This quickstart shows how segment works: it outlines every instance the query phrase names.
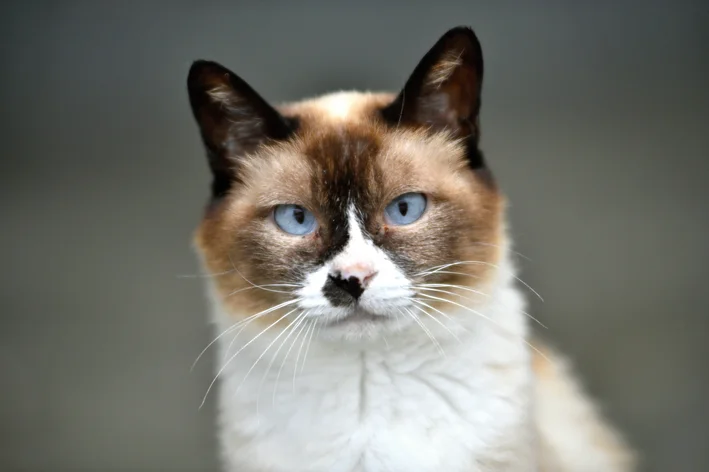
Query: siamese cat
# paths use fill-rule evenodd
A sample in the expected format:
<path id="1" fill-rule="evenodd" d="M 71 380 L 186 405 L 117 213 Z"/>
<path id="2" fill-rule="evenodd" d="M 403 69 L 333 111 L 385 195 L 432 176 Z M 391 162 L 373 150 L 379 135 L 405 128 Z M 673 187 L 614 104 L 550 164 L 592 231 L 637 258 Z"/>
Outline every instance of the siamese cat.
<path id="1" fill-rule="evenodd" d="M 511 259 L 511 236 L 507 229 L 504 197 L 479 147 L 483 56 L 479 41 L 472 29 L 460 27 L 447 31 L 424 56 L 398 94 L 342 92 L 273 107 L 240 77 L 215 62 L 196 61 L 188 76 L 189 97 L 212 173 L 211 198 L 196 234 L 195 245 L 208 277 L 212 319 L 217 326 L 218 434 L 225 471 L 231 472 L 627 472 L 635 469 L 635 458 L 621 436 L 603 419 L 561 356 L 538 341 L 530 342 L 524 294 Z"/>

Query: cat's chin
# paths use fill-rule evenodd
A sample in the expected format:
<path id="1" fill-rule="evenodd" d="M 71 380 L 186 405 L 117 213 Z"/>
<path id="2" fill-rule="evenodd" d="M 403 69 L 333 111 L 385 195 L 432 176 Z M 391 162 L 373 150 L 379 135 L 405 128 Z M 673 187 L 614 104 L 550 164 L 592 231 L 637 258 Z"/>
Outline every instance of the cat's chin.
<path id="1" fill-rule="evenodd" d="M 404 323 L 402 319 L 392 314 L 376 314 L 359 308 L 353 310 L 345 315 L 321 322 L 322 329 L 322 333 L 325 337 L 348 340 L 362 340 L 366 339 L 371 340 L 380 338 L 384 335 L 398 331 L 403 327 Z"/>

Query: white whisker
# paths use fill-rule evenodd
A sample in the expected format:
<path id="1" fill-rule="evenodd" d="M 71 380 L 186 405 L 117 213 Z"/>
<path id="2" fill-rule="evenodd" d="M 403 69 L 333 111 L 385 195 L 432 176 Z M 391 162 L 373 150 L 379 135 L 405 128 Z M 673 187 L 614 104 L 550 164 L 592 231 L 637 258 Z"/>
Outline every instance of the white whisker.
<path id="1" fill-rule="evenodd" d="M 266 315 L 274 311 L 297 302 L 301 299 L 295 299 L 280 304 L 248 317 L 233 324 L 222 332 L 205 347 L 196 358 L 190 370 L 192 371 L 200 359 L 207 350 L 224 335 L 243 325 L 246 325 L 255 319 Z"/>
<path id="2" fill-rule="evenodd" d="M 293 377 L 293 392 L 295 392 L 296 386 L 296 379 L 298 367 L 298 362 L 299 364 L 300 357 L 305 341 L 307 337 L 307 329 L 300 344 L 300 345 L 294 366 Z"/>
<path id="3" fill-rule="evenodd" d="M 413 287 L 418 290 L 433 291 L 457 296 L 466 300 L 476 302 L 473 299 L 454 292 L 443 290 L 435 288 L 425 287 Z M 542 323 L 537 319 L 525 311 L 520 309 L 519 312 L 525 315 L 537 323 L 544 328 L 548 330 L 547 326 Z M 465 287 L 454 285 L 442 284 L 438 284 L 440 285 L 447 286 L 460 289 L 465 289 Z M 475 292 L 485 296 L 489 296 L 481 292 L 475 291 Z"/>
<path id="4" fill-rule="evenodd" d="M 423 273 L 424 277 L 432 275 L 442 274 L 451 275 L 456 275 L 469 277 L 477 279 L 480 279 L 480 276 L 474 274 L 464 273 L 465 272 L 452 271 L 440 270 L 440 269 L 430 273 Z"/>
<path id="5" fill-rule="evenodd" d="M 450 316 L 434 307 L 417 298 L 414 297 L 410 299 L 410 300 L 415 303 L 423 305 L 439 314 L 450 321 L 457 324 L 465 329 L 461 323 L 451 318 Z"/>
<path id="6" fill-rule="evenodd" d="M 449 303 L 469 311 L 475 314 L 488 321 L 494 325 L 504 333 L 508 335 L 512 334 L 497 322 L 491 318 L 483 314 L 478 311 L 471 308 L 447 299 L 430 295 L 424 294 L 419 294 L 428 298 L 437 300 Z M 514 335 L 538 353 L 544 358 L 548 360 L 544 354 L 522 337 Z"/>
<path id="7" fill-rule="evenodd" d="M 177 275 L 178 278 L 213 278 L 233 273 L 235 271 L 233 270 L 234 269 L 226 271 L 217 273 L 197 274 L 189 274 Z"/>
<path id="8" fill-rule="evenodd" d="M 233 270 L 237 272 L 239 276 L 241 276 L 246 282 L 255 287 L 260 288 L 263 290 L 268 291 L 277 292 L 279 292 L 274 290 L 263 288 L 264 287 L 256 284 L 255 284 L 245 277 L 235 266 L 230 254 L 228 254 L 229 259 L 231 264 L 232 264 Z M 296 287 L 300 287 L 300 285 L 294 284 L 288 284 Z"/>
<path id="9" fill-rule="evenodd" d="M 303 363 L 301 365 L 301 371 L 300 369 L 301 376 L 306 364 L 307 357 L 313 337 L 313 333 L 315 332 L 316 324 L 317 324 L 315 320 L 314 319 L 311 323 L 311 327 L 309 328 L 310 332 L 309 338 L 306 345 L 306 348 L 303 359 Z M 306 330 L 306 332 L 306 337 L 308 334 Z"/>
<path id="10" fill-rule="evenodd" d="M 293 291 L 280 290 L 276 290 L 265 287 L 278 286 L 289 286 L 291 285 L 279 284 L 264 284 L 266 285 L 251 286 L 245 287 L 234 291 L 226 295 L 225 299 L 226 298 L 230 297 L 236 294 L 247 290 L 260 289 L 267 291 L 276 293 L 293 294 Z M 298 287 L 295 284 L 294 287 Z"/>
<path id="11" fill-rule="evenodd" d="M 483 242 L 472 243 L 475 245 L 486 246 L 494 247 L 502 249 L 505 249 L 510 252 L 530 262 L 534 262 L 529 257 L 517 251 L 496 244 Z"/>
<path id="12" fill-rule="evenodd" d="M 501 270 L 502 268 L 495 264 L 483 261 L 460 261 L 456 262 L 442 265 L 440 269 L 444 269 L 458 265 L 472 264 L 483 265 L 495 268 Z M 528 284 L 516 275 L 510 273 L 511 276 L 521 283 L 526 287 L 539 298 L 542 302 L 544 301 L 540 294 L 537 292 Z M 415 275 L 417 276 L 426 275 L 432 275 L 439 272 L 439 269 L 432 270 L 427 270 Z"/>
<path id="13" fill-rule="evenodd" d="M 275 352 L 270 361 L 259 385 L 256 402 L 256 408 L 257 416 L 259 415 L 260 393 L 264 382 L 281 348 L 295 329 L 294 325 L 298 324 L 305 319 L 305 314 L 301 310 L 301 313 L 297 315 L 295 319 L 289 323 L 285 329 L 273 339 L 271 343 L 266 347 L 262 353 L 256 360 L 249 369 L 236 390 L 237 393 L 248 376 L 261 359 L 276 341 L 284 334 L 289 333 L 286 337 Z"/>
<path id="14" fill-rule="evenodd" d="M 225 369 L 233 360 L 241 352 L 272 327 L 284 319 L 298 309 L 294 309 L 284 315 L 265 328 L 243 346 L 233 355 L 229 359 L 221 368 L 209 385 L 201 404 L 199 408 L 201 409 L 206 401 L 208 395 L 216 381 Z M 296 299 L 277 306 L 280 307 L 300 301 L 300 299 Z M 275 306 L 271 311 L 277 309 Z"/>
<path id="15" fill-rule="evenodd" d="M 401 307 L 405 313 L 409 315 L 412 320 L 418 324 L 430 339 L 434 345 L 444 357 L 446 356 L 445 352 L 440 344 L 430 331 L 422 322 L 417 316 L 405 307 Z"/>
<path id="16" fill-rule="evenodd" d="M 459 285 L 452 284 L 434 283 L 427 283 L 423 284 L 417 284 L 416 287 L 422 287 L 445 288 L 456 288 L 474 293 L 485 297 L 490 298 L 490 295 L 478 290 L 472 289 L 472 288 Z"/>
<path id="17" fill-rule="evenodd" d="M 452 335 L 455 340 L 460 343 L 461 341 L 456 334 L 451 331 L 451 329 L 435 317 L 426 311 L 422 308 L 416 305 L 413 305 L 412 308 L 415 308 L 422 312 L 430 318 L 432 319 Z M 444 315 L 446 318 L 450 319 L 448 316 Z"/>
<path id="18" fill-rule="evenodd" d="M 300 323 L 300 327 L 289 348 L 286 352 L 279 369 L 274 383 L 274 387 L 272 397 L 272 403 L 274 409 L 275 407 L 277 390 L 281 374 L 284 367 L 287 359 L 302 331 L 306 327 L 307 323 Z M 311 312 L 307 312 L 306 316 Z M 303 318 L 304 321 L 306 318 Z M 284 342 L 285 345 L 285 339 Z"/>

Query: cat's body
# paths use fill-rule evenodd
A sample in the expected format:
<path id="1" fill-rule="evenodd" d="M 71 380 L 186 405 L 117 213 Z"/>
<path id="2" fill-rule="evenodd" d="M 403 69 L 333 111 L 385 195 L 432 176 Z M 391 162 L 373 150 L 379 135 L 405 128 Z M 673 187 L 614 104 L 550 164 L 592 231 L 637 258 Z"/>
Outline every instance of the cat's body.
<path id="1" fill-rule="evenodd" d="M 239 355 L 243 360 L 224 373 L 219 402 L 222 450 L 233 471 L 319 471 L 336 472 L 533 470 L 536 454 L 532 406 L 533 385 L 527 345 L 519 342 L 526 330 L 522 316 L 516 309 L 523 303 L 512 283 L 495 294 L 495 301 L 477 310 L 494 318 L 500 326 L 488 325 L 480 318 L 465 316 L 467 333 L 460 326 L 456 341 L 435 323 L 427 325 L 445 355 L 417 325 L 410 326 L 403 332 L 376 342 L 343 346 L 312 342 L 305 360 L 302 353 L 295 373 L 297 355 L 304 333 L 299 336 L 276 383 L 283 356 L 279 355 L 267 375 L 271 355 L 267 355 L 242 383 L 249 369 L 278 333 L 262 337 Z M 241 338 L 247 340 L 259 333 L 258 328 Z M 226 329 L 229 323 L 222 313 L 222 327 Z M 292 338 L 285 344 L 284 351 L 291 345 Z"/>
<path id="2" fill-rule="evenodd" d="M 214 322 L 219 330 L 219 439 L 227 472 L 371 472 L 630 471 L 634 462 L 619 436 L 600 419 L 553 352 L 529 341 L 524 297 L 517 285 L 504 219 L 504 201 L 477 147 L 482 57 L 477 40 L 469 29 L 451 31 L 427 54 L 400 95 L 340 93 L 272 109 L 235 75 L 213 63 L 196 63 L 190 75 L 190 98 L 207 147 L 213 174 L 213 199 L 197 235 L 197 245 L 210 278 Z"/>

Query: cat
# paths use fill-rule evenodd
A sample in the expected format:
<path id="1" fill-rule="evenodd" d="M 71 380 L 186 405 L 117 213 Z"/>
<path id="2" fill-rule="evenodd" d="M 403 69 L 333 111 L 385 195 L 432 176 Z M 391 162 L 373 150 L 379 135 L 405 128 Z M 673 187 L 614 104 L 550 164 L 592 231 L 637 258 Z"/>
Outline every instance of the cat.
<path id="1" fill-rule="evenodd" d="M 439 472 L 557 471 L 622 472 L 635 470 L 635 455 L 620 433 L 603 418 L 560 355 L 530 337 L 524 296 L 511 259 L 511 241 L 505 216 L 506 201 L 479 147 L 483 54 L 477 35 L 468 26 L 448 30 L 419 62 L 399 93 L 339 92 L 280 106 L 271 106 L 239 76 L 213 61 L 194 61 L 187 78 L 190 103 L 206 152 L 212 177 L 211 196 L 193 241 L 205 271 L 217 337 L 218 434 L 224 469 L 229 472 Z"/>

